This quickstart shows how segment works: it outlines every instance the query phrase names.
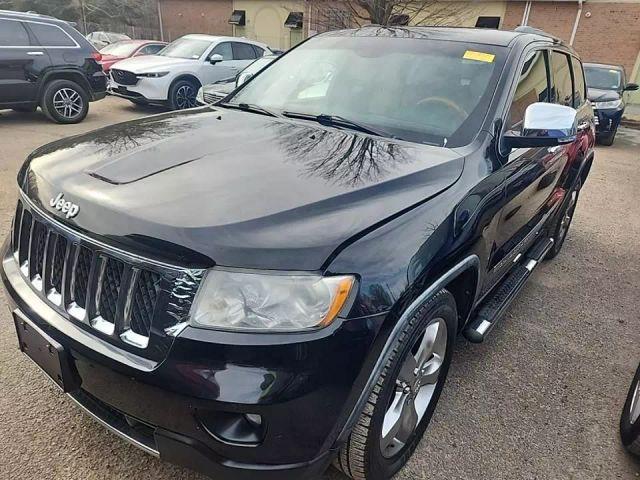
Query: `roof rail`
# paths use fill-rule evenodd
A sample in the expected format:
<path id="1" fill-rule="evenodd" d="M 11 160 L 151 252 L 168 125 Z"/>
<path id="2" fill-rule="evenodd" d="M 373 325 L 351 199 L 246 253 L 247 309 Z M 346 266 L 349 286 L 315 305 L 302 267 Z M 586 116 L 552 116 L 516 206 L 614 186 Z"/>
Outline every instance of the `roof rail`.
<path id="1" fill-rule="evenodd" d="M 35 17 L 50 19 L 58 20 L 57 18 L 50 15 L 42 14 L 40 14 L 34 11 L 21 12 L 21 11 L 8 10 L 0 9 L 0 13 L 5 14 L 20 16 L 24 16 Z"/>
<path id="2" fill-rule="evenodd" d="M 558 37 L 544 31 L 544 30 L 528 26 L 519 26 L 514 29 L 515 32 L 522 33 L 531 34 L 535 34 L 546 37 L 552 39 L 556 43 L 563 43 L 562 39 Z"/>

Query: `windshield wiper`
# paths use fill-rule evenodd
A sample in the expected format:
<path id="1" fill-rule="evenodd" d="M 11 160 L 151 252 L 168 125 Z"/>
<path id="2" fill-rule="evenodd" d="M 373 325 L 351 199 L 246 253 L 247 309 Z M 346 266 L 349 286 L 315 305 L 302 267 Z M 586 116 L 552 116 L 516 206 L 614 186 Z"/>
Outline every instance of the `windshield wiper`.
<path id="1" fill-rule="evenodd" d="M 220 105 L 224 107 L 232 108 L 254 113 L 256 113 L 273 117 L 279 117 L 279 115 L 272 111 L 258 105 L 253 104 L 241 103 L 237 104 L 226 102 L 220 102 L 216 105 Z"/>
<path id="2" fill-rule="evenodd" d="M 341 127 L 346 128 L 375 136 L 386 137 L 397 139 L 399 138 L 389 133 L 381 131 L 367 125 L 356 122 L 337 115 L 321 114 L 317 115 L 287 111 L 283 111 L 282 114 L 287 117 L 292 118 L 296 118 L 315 121 L 323 125 L 328 126 Z"/>

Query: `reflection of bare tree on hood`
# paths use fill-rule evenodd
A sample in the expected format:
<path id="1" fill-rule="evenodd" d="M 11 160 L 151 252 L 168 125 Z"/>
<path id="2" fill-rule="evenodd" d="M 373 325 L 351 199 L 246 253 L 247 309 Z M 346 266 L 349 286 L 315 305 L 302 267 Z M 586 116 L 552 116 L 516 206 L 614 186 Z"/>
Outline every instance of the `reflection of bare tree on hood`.
<path id="1" fill-rule="evenodd" d="M 309 129 L 291 125 L 276 125 L 280 132 L 281 142 L 289 160 L 301 164 L 302 174 L 308 177 L 320 177 L 331 183 L 354 187 L 382 179 L 398 165 L 409 161 L 404 148 L 396 144 L 367 136 L 356 135 L 340 132 L 318 131 L 311 133 Z"/>

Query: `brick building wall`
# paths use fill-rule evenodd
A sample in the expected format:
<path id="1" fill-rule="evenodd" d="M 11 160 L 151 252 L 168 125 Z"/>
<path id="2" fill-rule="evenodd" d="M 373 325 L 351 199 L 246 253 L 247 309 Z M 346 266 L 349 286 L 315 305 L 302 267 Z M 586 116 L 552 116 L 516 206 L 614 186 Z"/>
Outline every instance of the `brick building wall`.
<path id="1" fill-rule="evenodd" d="M 584 5 L 573 47 L 574 46 L 584 61 L 588 61 L 623 65 L 629 75 L 632 73 L 640 50 L 640 2 L 592 2 L 586 1 Z M 547 2 L 533 1 L 527 25 L 543 29 L 569 42 L 578 10 L 577 2 Z M 526 1 L 510 1 L 508 3 L 502 28 L 512 29 L 521 24 Z"/>
<path id="2" fill-rule="evenodd" d="M 233 0 L 160 0 L 160 6 L 162 15 L 164 35 L 165 40 L 171 41 L 183 35 L 191 33 L 202 33 L 224 35 L 232 35 L 232 28 L 228 21 L 233 9 Z"/>

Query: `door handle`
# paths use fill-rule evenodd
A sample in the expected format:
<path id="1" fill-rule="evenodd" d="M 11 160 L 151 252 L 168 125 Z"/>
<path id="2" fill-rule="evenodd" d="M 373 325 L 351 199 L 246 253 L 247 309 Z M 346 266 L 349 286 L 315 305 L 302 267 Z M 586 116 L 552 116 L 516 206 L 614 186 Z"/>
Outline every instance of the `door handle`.
<path id="1" fill-rule="evenodd" d="M 31 51 L 26 53 L 28 54 L 26 55 L 35 56 L 40 56 L 44 55 L 44 52 L 40 51 Z"/>

